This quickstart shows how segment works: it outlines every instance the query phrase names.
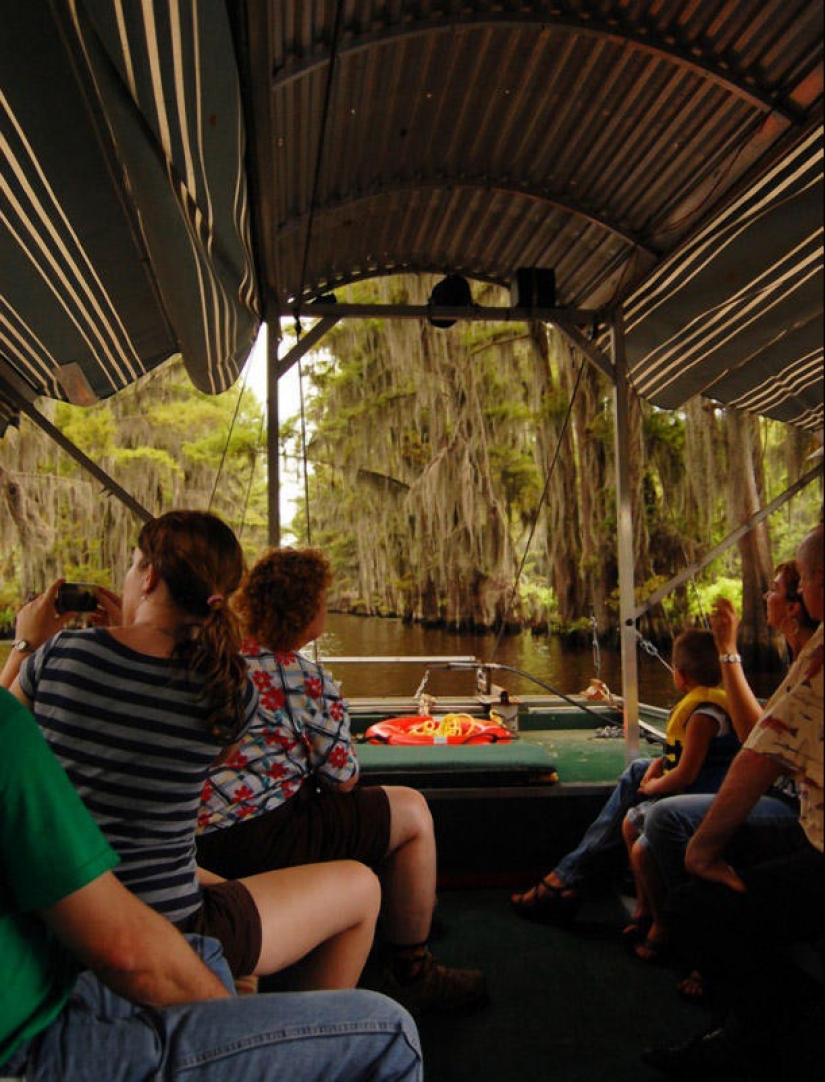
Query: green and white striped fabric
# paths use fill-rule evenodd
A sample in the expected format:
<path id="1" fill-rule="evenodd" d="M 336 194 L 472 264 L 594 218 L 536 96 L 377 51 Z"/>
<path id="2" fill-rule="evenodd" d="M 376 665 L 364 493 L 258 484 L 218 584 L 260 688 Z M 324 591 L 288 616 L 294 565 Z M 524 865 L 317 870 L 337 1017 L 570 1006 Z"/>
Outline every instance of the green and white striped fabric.
<path id="1" fill-rule="evenodd" d="M 235 381 L 253 343 L 260 322 L 252 257 L 244 157 L 244 126 L 232 40 L 225 4 L 182 0 L 139 4 L 126 0 L 31 0 L 7 6 L 0 43 L 0 137 L 3 146 L 0 202 L 0 431 L 13 416 L 15 396 L 45 395 L 85 403 L 114 393 L 171 355 L 180 352 L 195 386 L 210 394 L 225 390 Z"/>

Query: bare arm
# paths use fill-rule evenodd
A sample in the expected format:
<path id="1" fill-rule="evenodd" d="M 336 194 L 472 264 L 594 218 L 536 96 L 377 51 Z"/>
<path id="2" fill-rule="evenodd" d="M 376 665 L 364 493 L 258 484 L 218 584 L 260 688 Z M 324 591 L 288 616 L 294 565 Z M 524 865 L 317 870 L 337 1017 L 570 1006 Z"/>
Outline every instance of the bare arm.
<path id="1" fill-rule="evenodd" d="M 65 946 L 110 988 L 123 997 L 142 1004 L 156 1006 L 227 997 L 229 993 L 169 921 L 145 905 L 122 885 L 110 871 L 41 912 L 42 916 Z"/>
<path id="2" fill-rule="evenodd" d="M 745 885 L 735 871 L 724 861 L 724 851 L 732 836 L 744 821 L 758 800 L 782 773 L 781 765 L 765 754 L 744 747 L 733 761 L 721 788 L 715 797 L 707 814 L 688 845 L 686 852 L 685 867 L 690 874 L 709 880 L 723 883 L 735 890 L 744 891 Z"/>
<path id="3" fill-rule="evenodd" d="M 728 709 L 740 742 L 744 743 L 762 713 L 762 707 L 748 684 L 741 663 L 726 662 L 721 665 L 723 683 L 728 699 Z M 719 654 L 737 654 L 737 633 L 739 625 L 739 619 L 733 606 L 727 599 L 719 598 L 710 617 L 710 622 Z"/>
<path id="4" fill-rule="evenodd" d="M 17 640 L 24 639 L 29 643 L 30 648 L 25 654 L 13 649 L 9 654 L 0 676 L 0 685 L 8 689 L 12 689 L 24 660 L 34 650 L 63 628 L 73 614 L 57 614 L 54 606 L 58 588 L 64 580 L 62 578 L 55 581 L 48 589 L 21 608 L 16 616 L 15 633 Z M 16 692 L 16 697 L 21 698 Z"/>
<path id="5" fill-rule="evenodd" d="M 685 736 L 685 744 L 678 763 L 673 769 L 654 779 L 645 778 L 639 790 L 646 796 L 668 796 L 683 792 L 696 780 L 706 757 L 712 741 L 718 730 L 718 722 L 710 716 L 697 711 L 690 717 Z"/>

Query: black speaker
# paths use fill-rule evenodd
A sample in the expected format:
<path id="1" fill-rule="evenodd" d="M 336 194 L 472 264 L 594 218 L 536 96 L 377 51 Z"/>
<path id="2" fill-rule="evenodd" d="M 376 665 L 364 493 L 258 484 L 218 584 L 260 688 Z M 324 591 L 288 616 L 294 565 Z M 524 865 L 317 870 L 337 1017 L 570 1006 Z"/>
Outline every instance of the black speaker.
<path id="1" fill-rule="evenodd" d="M 468 281 L 462 276 L 455 274 L 450 274 L 435 285 L 432 290 L 428 303 L 433 306 L 454 307 L 470 307 L 472 303 L 472 296 Z M 452 327 L 456 321 L 444 319 L 434 319 L 429 317 L 430 324 L 440 329 L 446 329 Z"/>
<path id="2" fill-rule="evenodd" d="M 555 269 L 530 267 L 517 269 L 511 283 L 511 303 L 513 307 L 526 308 L 554 308 L 556 303 Z"/>

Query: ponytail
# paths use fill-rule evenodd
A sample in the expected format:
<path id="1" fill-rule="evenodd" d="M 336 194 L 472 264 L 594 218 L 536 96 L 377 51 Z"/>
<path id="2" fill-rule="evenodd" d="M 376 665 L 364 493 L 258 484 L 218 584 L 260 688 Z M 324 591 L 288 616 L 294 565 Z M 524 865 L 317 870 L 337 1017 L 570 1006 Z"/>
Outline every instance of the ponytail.
<path id="1" fill-rule="evenodd" d="M 150 521 L 142 529 L 136 545 L 165 583 L 174 602 L 192 621 L 179 636 L 172 654 L 197 681 L 202 696 L 208 703 L 207 725 L 212 735 L 223 744 L 230 744 L 236 740 L 245 722 L 247 664 L 240 655 L 241 633 L 239 622 L 227 601 L 240 583 L 244 569 L 243 552 L 232 530 L 216 516 L 204 512 L 175 511 Z"/>

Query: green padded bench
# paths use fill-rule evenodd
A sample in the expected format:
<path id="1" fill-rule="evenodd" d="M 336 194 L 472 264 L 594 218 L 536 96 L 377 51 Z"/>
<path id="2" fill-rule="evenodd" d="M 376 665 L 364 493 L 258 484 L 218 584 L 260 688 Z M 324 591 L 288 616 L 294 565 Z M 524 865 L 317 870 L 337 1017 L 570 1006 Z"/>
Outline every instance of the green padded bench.
<path id="1" fill-rule="evenodd" d="M 480 745 L 450 745 L 395 746 L 358 743 L 356 750 L 365 784 L 400 784 L 418 787 L 471 787 L 497 785 L 549 785 L 559 780 L 554 760 L 545 748 L 519 739 L 510 743 L 495 743 Z"/>

